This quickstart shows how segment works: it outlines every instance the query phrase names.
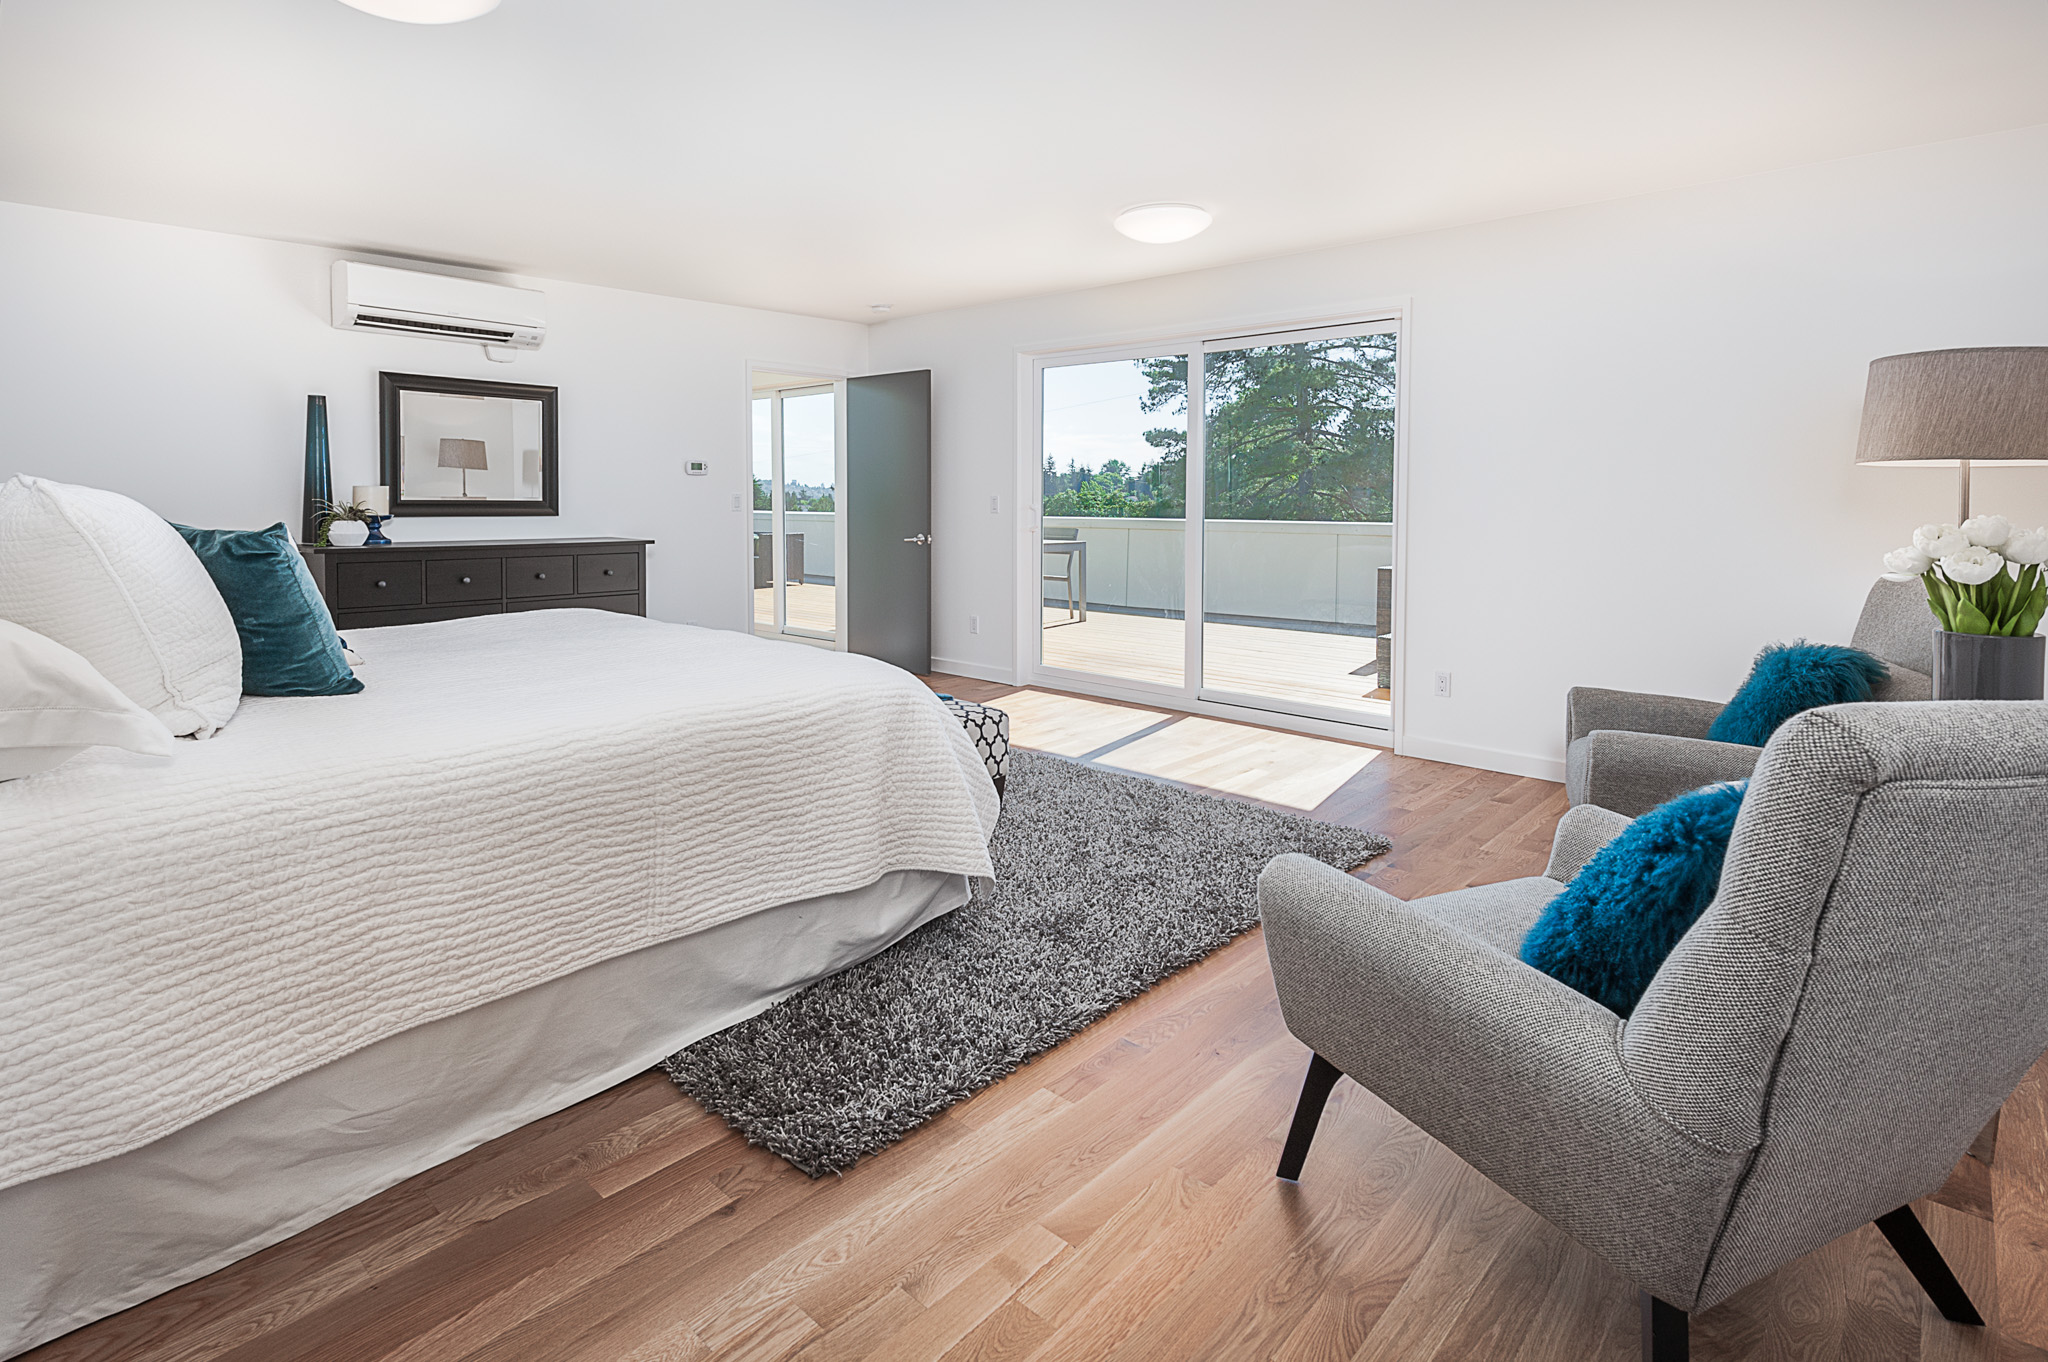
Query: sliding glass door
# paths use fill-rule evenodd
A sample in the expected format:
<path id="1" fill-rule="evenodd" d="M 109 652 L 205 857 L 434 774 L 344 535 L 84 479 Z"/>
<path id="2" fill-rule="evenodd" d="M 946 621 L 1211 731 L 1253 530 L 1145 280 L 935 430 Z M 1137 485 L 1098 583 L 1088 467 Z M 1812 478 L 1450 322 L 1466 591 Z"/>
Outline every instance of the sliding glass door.
<path id="1" fill-rule="evenodd" d="M 1047 358 L 1037 365 L 1040 482 L 1038 671 L 1051 683 L 1153 693 L 1381 728 L 1390 727 L 1398 329 L 1389 319 L 1316 330 L 1210 337 L 1148 351 Z"/>
<path id="2" fill-rule="evenodd" d="M 1383 727 L 1390 726 L 1390 690 L 1381 674 L 1382 634 L 1390 634 L 1394 475 L 1396 334 L 1348 330 L 1239 338 L 1206 345 L 1202 355 L 1205 447 L 1203 542 L 1202 694 L 1219 700 Z"/>
<path id="3" fill-rule="evenodd" d="M 835 640 L 837 628 L 837 392 L 828 384 L 777 390 L 753 397 L 754 573 L 754 633 L 823 642 Z"/>
<path id="4" fill-rule="evenodd" d="M 1182 688 L 1186 677 L 1186 549 L 1187 353 L 1058 365 L 1043 369 L 1040 550 L 1040 658 L 1042 666 L 1153 686 Z"/>

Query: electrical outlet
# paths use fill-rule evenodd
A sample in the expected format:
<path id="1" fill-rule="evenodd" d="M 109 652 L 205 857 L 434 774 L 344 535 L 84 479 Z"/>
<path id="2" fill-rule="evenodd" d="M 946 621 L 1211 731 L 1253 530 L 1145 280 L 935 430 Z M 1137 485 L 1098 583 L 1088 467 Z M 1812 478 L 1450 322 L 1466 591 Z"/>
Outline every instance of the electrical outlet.
<path id="1" fill-rule="evenodd" d="M 999 498 L 992 495 L 989 499 L 988 509 L 990 514 L 994 515 L 999 513 Z"/>
<path id="2" fill-rule="evenodd" d="M 740 493 L 734 493 L 731 497 L 731 504 L 730 509 L 735 512 L 742 510 L 741 504 L 742 498 Z"/>
<path id="3" fill-rule="evenodd" d="M 980 630 L 980 620 L 978 615 L 970 615 L 969 620 L 969 633 L 972 635 L 978 635 Z"/>
<path id="4" fill-rule="evenodd" d="M 1452 673 L 1444 671 L 1434 673 L 1434 695 L 1439 698 L 1452 698 Z"/>

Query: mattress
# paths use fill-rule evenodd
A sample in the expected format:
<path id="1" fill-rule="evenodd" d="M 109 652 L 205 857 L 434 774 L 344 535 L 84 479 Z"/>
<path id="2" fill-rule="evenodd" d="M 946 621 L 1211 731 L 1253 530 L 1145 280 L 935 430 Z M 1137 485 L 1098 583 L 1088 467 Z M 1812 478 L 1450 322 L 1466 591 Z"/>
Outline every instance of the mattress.
<path id="1" fill-rule="evenodd" d="M 560 609 L 351 633 L 367 689 L 347 697 L 249 699 L 220 735 L 158 760 L 99 750 L 0 790 L 0 1030 L 11 1046 L 0 1076 L 0 1188 L 111 1158 L 381 1040 L 625 954 L 794 902 L 860 889 L 900 870 L 985 876 L 998 800 L 969 740 L 914 676 L 871 659 L 596 611 Z"/>
<path id="2" fill-rule="evenodd" d="M 0 1189 L 0 1359 L 224 1266 L 485 1141 L 586 1098 L 649 1067 L 672 1051 L 756 1013 L 806 983 L 856 963 L 968 899 L 966 879 L 932 872 L 898 872 L 864 889 L 772 909 L 608 961 L 374 1043 L 120 1156 Z M 266 1314 L 315 1308 L 321 1297 L 299 1293 L 262 1304 Z"/>

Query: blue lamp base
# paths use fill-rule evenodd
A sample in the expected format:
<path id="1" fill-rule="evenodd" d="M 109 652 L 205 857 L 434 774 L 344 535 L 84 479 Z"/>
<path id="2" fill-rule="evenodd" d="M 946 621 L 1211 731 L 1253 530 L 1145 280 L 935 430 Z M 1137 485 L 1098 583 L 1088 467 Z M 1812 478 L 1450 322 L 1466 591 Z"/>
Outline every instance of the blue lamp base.
<path id="1" fill-rule="evenodd" d="M 393 542 L 382 532 L 382 524 L 385 517 L 370 515 L 364 519 L 369 529 L 363 546 L 390 546 Z"/>

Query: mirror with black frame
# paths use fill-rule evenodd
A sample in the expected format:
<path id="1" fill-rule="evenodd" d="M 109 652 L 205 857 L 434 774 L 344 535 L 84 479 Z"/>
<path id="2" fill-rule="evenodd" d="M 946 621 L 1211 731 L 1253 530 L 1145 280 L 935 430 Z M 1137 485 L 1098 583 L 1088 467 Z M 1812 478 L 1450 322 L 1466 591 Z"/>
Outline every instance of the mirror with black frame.
<path id="1" fill-rule="evenodd" d="M 392 515 L 558 515 L 557 389 L 552 387 L 382 372 L 380 379 L 381 480 L 389 488 Z"/>

